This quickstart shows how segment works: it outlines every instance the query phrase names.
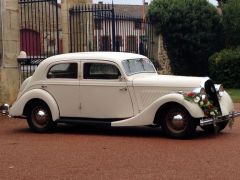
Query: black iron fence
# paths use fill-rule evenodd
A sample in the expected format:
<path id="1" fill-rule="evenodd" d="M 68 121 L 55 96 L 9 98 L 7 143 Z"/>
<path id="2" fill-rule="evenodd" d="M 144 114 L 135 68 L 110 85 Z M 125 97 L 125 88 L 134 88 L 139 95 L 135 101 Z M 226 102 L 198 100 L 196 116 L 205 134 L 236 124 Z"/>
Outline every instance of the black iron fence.
<path id="1" fill-rule="evenodd" d="M 149 56 L 153 55 L 153 27 L 151 23 L 146 19 L 139 18 L 126 16 L 122 14 L 116 14 L 114 9 L 114 5 L 104 4 L 97 4 L 93 5 L 89 5 L 77 6 L 73 8 L 69 11 L 70 15 L 70 52 L 97 51 L 113 51 L 130 52 L 137 53 Z"/>
<path id="2" fill-rule="evenodd" d="M 18 59 L 19 64 L 22 74 L 22 80 L 29 76 L 33 73 L 35 69 L 42 60 L 52 55 L 59 54 L 60 50 L 60 40 L 59 36 L 60 32 L 59 24 L 60 22 L 59 17 L 59 11 L 60 7 L 57 0 L 19 0 L 20 18 L 20 50 L 26 52 L 27 56 L 24 58 Z"/>
<path id="3" fill-rule="evenodd" d="M 99 4 L 95 4 L 93 5 L 83 5 L 74 7 L 69 11 L 70 37 L 70 52 L 99 51 L 109 51 L 130 52 L 142 54 L 152 58 L 153 52 L 153 25 L 146 19 L 127 16 L 123 14 L 116 14 L 113 5 Z M 60 26 L 60 6 L 56 0 L 19 0 L 20 16 L 20 39 L 21 51 L 25 51 L 27 55 L 25 58 L 18 59 L 19 66 L 22 74 L 22 80 L 23 80 L 32 75 L 32 74 L 41 61 L 48 57 L 62 52 L 62 42 L 60 38 L 61 29 Z"/>

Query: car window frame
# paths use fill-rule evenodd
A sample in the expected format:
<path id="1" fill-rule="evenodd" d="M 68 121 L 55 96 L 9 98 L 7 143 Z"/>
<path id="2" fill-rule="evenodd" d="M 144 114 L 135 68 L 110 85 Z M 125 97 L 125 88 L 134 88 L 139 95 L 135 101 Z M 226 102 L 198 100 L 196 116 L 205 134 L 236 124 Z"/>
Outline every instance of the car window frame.
<path id="1" fill-rule="evenodd" d="M 110 61 L 104 61 L 100 60 L 102 61 L 96 60 L 85 60 L 81 61 L 81 80 L 88 81 L 120 81 L 122 78 L 123 80 L 124 74 L 122 71 L 122 70 L 118 64 L 114 62 Z M 84 76 L 84 65 L 85 63 L 89 63 L 104 64 L 109 64 L 114 66 L 119 70 L 120 74 L 119 78 L 115 79 L 85 79 Z"/>
<path id="2" fill-rule="evenodd" d="M 81 65 L 79 60 L 75 60 L 71 61 L 67 60 L 63 60 L 61 61 L 57 61 L 50 64 L 48 66 L 46 69 L 45 74 L 44 72 L 45 76 L 44 74 L 45 78 L 45 80 L 66 80 L 70 81 L 77 80 L 79 81 L 79 79 L 81 72 Z M 72 63 L 76 63 L 77 65 L 77 78 L 48 78 L 48 74 L 52 67 L 59 64 L 70 64 Z"/>

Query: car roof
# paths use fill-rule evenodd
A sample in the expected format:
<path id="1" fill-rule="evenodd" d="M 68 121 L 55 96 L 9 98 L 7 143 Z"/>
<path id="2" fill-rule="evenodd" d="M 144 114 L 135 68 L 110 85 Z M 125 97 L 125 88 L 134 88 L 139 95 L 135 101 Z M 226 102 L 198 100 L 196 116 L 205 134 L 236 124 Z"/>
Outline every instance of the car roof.
<path id="1" fill-rule="evenodd" d="M 120 66 L 122 66 L 121 61 L 127 59 L 142 58 L 146 58 L 145 56 L 137 54 L 132 53 L 118 52 L 79 52 L 77 53 L 71 53 L 56 55 L 48 58 L 42 61 L 34 72 L 33 79 L 38 79 L 43 77 L 42 74 L 50 64 L 60 61 L 77 60 L 92 60 L 107 61 L 111 61 L 116 63 Z"/>
<path id="2" fill-rule="evenodd" d="M 70 53 L 58 55 L 50 57 L 43 61 L 45 63 L 51 63 L 51 61 L 55 62 L 61 60 L 98 60 L 109 61 L 109 60 L 114 62 L 119 63 L 123 60 L 127 59 L 140 58 L 146 58 L 145 56 L 137 54 L 132 53 L 118 52 L 79 52 L 77 53 Z"/>

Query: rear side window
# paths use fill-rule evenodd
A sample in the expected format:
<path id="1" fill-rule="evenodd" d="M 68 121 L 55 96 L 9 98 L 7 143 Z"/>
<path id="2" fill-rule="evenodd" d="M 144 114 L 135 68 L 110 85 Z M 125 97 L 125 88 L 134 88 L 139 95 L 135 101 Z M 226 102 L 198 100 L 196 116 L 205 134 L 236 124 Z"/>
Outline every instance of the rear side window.
<path id="1" fill-rule="evenodd" d="M 84 79 L 118 79 L 121 75 L 119 69 L 115 66 L 111 64 L 99 63 L 85 63 L 84 66 Z"/>
<path id="2" fill-rule="evenodd" d="M 78 75 L 78 64 L 76 63 L 59 63 L 61 64 L 57 64 L 51 67 L 47 75 L 47 78 L 51 79 L 56 78 L 60 78 L 73 79 L 77 79 Z"/>

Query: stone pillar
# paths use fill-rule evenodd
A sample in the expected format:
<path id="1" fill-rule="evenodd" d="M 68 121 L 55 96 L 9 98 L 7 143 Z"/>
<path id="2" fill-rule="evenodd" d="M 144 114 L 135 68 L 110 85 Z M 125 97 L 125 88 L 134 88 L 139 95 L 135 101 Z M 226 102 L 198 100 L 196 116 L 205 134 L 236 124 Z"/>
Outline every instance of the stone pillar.
<path id="1" fill-rule="evenodd" d="M 160 67 L 160 74 L 166 74 L 164 75 L 171 74 L 172 74 L 172 68 L 171 70 L 170 60 L 168 56 L 167 51 L 165 47 L 162 35 L 159 35 L 158 46 L 158 56 Z"/>
<path id="2" fill-rule="evenodd" d="M 68 53 L 70 51 L 69 46 L 70 48 L 69 33 L 69 9 L 73 7 L 74 5 L 85 4 L 91 4 L 92 2 L 92 0 L 62 0 L 61 8 L 62 10 L 62 33 L 63 49 L 63 53 Z"/>
<path id="3" fill-rule="evenodd" d="M 18 93 L 20 76 L 18 68 L 17 59 L 20 49 L 20 39 L 19 14 L 18 1 L 8 0 L 1 0 L 0 3 L 0 60 L 0 104 L 7 103 L 11 104 L 15 99 Z"/>

